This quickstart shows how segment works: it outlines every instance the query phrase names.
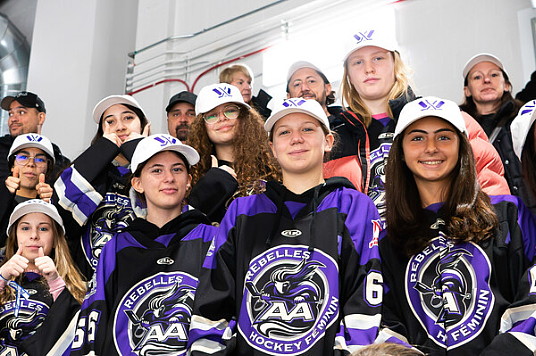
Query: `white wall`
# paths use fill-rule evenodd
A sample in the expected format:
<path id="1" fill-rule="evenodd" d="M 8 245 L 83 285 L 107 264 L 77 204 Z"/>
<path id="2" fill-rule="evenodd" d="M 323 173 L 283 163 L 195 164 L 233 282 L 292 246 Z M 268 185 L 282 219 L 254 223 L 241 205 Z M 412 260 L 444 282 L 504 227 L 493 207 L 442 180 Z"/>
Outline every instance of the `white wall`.
<path id="1" fill-rule="evenodd" d="M 36 19 L 33 36 L 28 89 L 37 92 L 44 99 L 49 113 L 43 133 L 57 143 L 70 158 L 75 158 L 88 144 L 97 127 L 90 119 L 91 110 L 97 101 L 108 94 L 124 92 L 127 53 L 173 35 L 193 33 L 249 11 L 272 3 L 277 0 L 244 1 L 240 0 L 217 1 L 209 0 L 93 0 L 79 1 L 57 0 L 41 0 L 37 2 Z M 503 60 L 516 91 L 520 90 L 534 69 L 534 50 L 529 19 L 535 15 L 528 0 L 407 0 L 387 6 L 394 8 L 398 38 L 402 48 L 402 54 L 414 71 L 414 80 L 417 94 L 442 96 L 460 102 L 462 90 L 461 70 L 466 60 L 474 54 L 486 51 L 496 54 Z M 272 18 L 278 21 L 298 12 L 303 12 L 304 18 L 315 31 L 324 26 L 327 34 L 343 27 L 359 26 L 364 18 L 374 16 L 366 9 L 379 1 L 363 0 L 287 0 L 260 13 L 198 37 L 195 41 L 177 41 L 156 47 L 135 57 L 138 64 L 155 55 L 159 61 L 177 56 L 171 52 L 162 57 L 158 55 L 164 51 L 189 51 L 201 43 L 215 43 L 246 28 L 253 32 L 263 32 L 262 24 Z M 173 83 L 154 87 L 135 95 L 152 121 L 153 133 L 166 131 L 164 108 L 170 96 L 185 88 L 181 84 Z M 338 2 L 348 9 L 349 24 L 340 23 L 340 14 L 328 11 L 306 18 L 307 11 Z M 305 40 L 312 48 L 329 54 L 340 38 L 334 37 L 324 43 L 313 36 Z M 256 75 L 256 91 L 263 85 L 263 70 L 262 55 L 243 60 L 252 67 Z M 330 68 L 340 68 L 341 58 L 333 52 L 332 65 L 325 63 L 321 67 L 330 67 L 328 77 L 335 82 L 339 72 Z M 217 78 L 216 71 L 204 77 L 195 91 Z M 207 67 L 219 61 L 215 55 L 208 58 Z M 198 71 L 185 80 L 191 83 Z M 280 67 L 282 79 L 288 70 Z"/>

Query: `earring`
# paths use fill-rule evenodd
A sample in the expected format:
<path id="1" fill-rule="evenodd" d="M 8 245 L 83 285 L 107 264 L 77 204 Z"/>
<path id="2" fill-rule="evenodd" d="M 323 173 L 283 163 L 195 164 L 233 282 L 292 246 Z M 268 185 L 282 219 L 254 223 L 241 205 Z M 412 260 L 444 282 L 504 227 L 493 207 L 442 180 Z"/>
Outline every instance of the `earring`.
<path id="1" fill-rule="evenodd" d="M 191 184 L 188 183 L 186 186 L 186 190 L 189 190 L 191 188 Z"/>

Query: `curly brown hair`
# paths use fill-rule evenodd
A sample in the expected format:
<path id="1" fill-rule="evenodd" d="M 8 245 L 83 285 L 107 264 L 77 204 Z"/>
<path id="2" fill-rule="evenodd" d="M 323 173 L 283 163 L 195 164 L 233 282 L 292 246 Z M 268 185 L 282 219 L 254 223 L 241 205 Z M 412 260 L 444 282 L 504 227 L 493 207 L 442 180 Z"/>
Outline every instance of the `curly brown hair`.
<path id="1" fill-rule="evenodd" d="M 235 161 L 233 163 L 233 168 L 236 173 L 239 186 L 236 196 L 245 196 L 251 194 L 251 189 L 259 179 L 264 180 L 281 180 L 281 172 L 269 146 L 267 134 L 263 127 L 263 120 L 256 110 L 252 109 L 247 109 L 245 106 L 236 104 L 240 107 L 240 113 L 238 119 L 238 128 L 233 143 Z M 203 114 L 198 114 L 192 125 L 189 140 L 189 144 L 198 151 L 201 157 L 199 163 L 192 167 L 192 185 L 195 185 L 199 180 L 212 166 L 212 162 L 211 155 L 215 154 L 215 146 L 210 140 L 207 133 L 205 123 L 203 118 Z"/>

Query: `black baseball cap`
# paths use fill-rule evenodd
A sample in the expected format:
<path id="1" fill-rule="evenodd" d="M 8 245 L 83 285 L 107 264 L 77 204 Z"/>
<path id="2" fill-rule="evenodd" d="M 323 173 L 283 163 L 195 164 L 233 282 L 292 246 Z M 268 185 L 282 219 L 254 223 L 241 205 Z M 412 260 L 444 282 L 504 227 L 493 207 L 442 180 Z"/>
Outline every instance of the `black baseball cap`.
<path id="1" fill-rule="evenodd" d="M 187 91 L 183 91 L 171 97 L 168 105 L 165 110 L 168 113 L 176 103 L 181 102 L 185 102 L 189 103 L 195 107 L 197 96 L 196 94 Z"/>
<path id="2" fill-rule="evenodd" d="M 23 106 L 29 108 L 34 108 L 41 112 L 46 113 L 44 102 L 35 94 L 31 92 L 23 91 L 18 93 L 14 96 L 7 96 L 3 98 L 0 104 L 1 108 L 7 111 L 10 111 L 10 106 L 13 101 L 17 101 Z"/>

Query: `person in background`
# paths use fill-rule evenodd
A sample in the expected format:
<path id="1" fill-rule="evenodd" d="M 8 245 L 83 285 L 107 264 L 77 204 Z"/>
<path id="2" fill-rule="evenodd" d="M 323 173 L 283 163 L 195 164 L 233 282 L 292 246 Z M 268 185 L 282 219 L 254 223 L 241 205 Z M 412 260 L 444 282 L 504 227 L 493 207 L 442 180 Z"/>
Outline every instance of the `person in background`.
<path id="1" fill-rule="evenodd" d="M 102 248 L 117 231 L 127 226 L 135 217 L 130 204 L 129 193 L 127 188 L 130 174 L 130 160 L 137 144 L 149 131 L 150 125 L 142 108 L 133 97 L 126 95 L 112 95 L 101 100 L 94 108 L 92 118 L 98 126 L 96 134 L 90 146 L 73 162 L 72 166 L 64 170 L 54 185 L 54 193 L 56 197 L 52 200 L 58 203 L 59 210 L 65 222 L 67 233 L 75 260 L 86 277 L 90 279 L 98 260 Z"/>
<path id="2" fill-rule="evenodd" d="M 505 177 L 511 193 L 515 195 L 521 195 L 520 191 L 525 189 L 519 165 L 512 147 L 512 135 L 510 127 L 511 122 L 516 116 L 522 104 L 513 98 L 512 93 L 513 88 L 502 62 L 496 56 L 486 53 L 480 53 L 469 59 L 463 68 L 464 88 L 465 101 L 460 105 L 460 109 L 472 116 L 481 125 L 489 139 L 499 154 L 505 169 Z"/>
<path id="3" fill-rule="evenodd" d="M 187 91 L 182 91 L 171 97 L 166 108 L 167 116 L 168 133 L 173 136 L 179 139 L 182 143 L 187 144 L 191 126 L 196 116 L 195 113 L 195 106 L 197 95 L 194 94 Z"/>
<path id="4" fill-rule="evenodd" d="M 86 291 L 86 285 L 69 252 L 62 220 L 54 206 L 40 199 L 31 199 L 20 204 L 12 211 L 7 229 L 8 235 L 4 259 L 0 267 L 0 353 L 8 355 L 42 355 L 49 354 L 60 355 L 70 342 L 65 334 L 71 320 L 79 310 Z"/>
<path id="5" fill-rule="evenodd" d="M 264 180 L 279 179 L 279 171 L 269 147 L 268 140 L 262 126 L 262 120 L 259 114 L 246 103 L 236 86 L 225 84 L 214 84 L 202 88 L 197 98 L 196 107 L 197 117 L 192 126 L 190 145 L 200 152 L 201 158 L 199 164 L 192 168 L 193 188 L 189 196 L 189 203 L 206 214 L 212 222 L 220 222 L 228 205 L 235 197 L 254 194 L 264 191 Z"/>
<path id="6" fill-rule="evenodd" d="M 517 116 L 512 122 L 510 126 L 512 137 L 512 144 L 516 157 L 519 161 L 521 174 L 523 179 L 523 183 L 520 187 L 519 195 L 522 199 L 526 206 L 530 209 L 534 216 L 536 216 L 536 136 L 534 123 L 536 120 L 535 110 L 536 106 L 536 100 L 531 100 L 521 107 Z"/>
<path id="7" fill-rule="evenodd" d="M 334 142 L 326 115 L 318 101 L 293 98 L 284 101 L 276 107 L 264 127 L 270 138 L 270 146 L 282 170 L 282 182 L 269 181 L 265 193 L 234 199 L 221 224 L 218 234 L 203 266 L 190 329 L 191 356 L 210 355 L 268 355 L 288 353 L 294 355 L 344 355 L 375 340 L 381 315 L 382 293 L 382 279 L 377 245 L 381 230 L 379 215 L 372 201 L 365 195 L 356 191 L 347 179 L 340 177 L 324 180 L 322 167 L 325 154 L 330 152 Z"/>
<path id="8" fill-rule="evenodd" d="M 340 114 L 340 120 L 331 128 L 339 135 L 340 143 L 333 151 L 329 161 L 325 165 L 325 177 L 338 176 L 347 177 L 357 189 L 367 194 L 375 203 L 382 217 L 385 217 L 385 166 L 393 138 L 393 134 L 399 114 L 406 103 L 416 98 L 409 84 L 409 70 L 401 58 L 396 40 L 384 31 L 376 29 L 372 29 L 355 33 L 348 37 L 347 53 L 344 59 L 344 74 L 342 82 L 343 105 L 349 109 Z M 471 145 L 478 159 L 479 181 L 487 192 L 493 193 L 502 192 L 508 193 L 508 187 L 502 175 L 504 171 L 499 157 L 493 148 L 479 132 L 471 132 Z M 467 116 L 466 120 L 475 121 Z M 478 125 L 471 126 L 479 129 Z"/>
<path id="9" fill-rule="evenodd" d="M 244 64 L 234 64 L 222 70 L 219 76 L 219 82 L 233 85 L 239 89 L 243 97 L 244 102 L 254 108 L 264 118 L 269 118 L 271 111 L 268 107 L 268 104 L 272 98 L 268 93 L 261 89 L 255 98 L 252 94 L 253 75 L 250 68 Z"/>
<path id="10" fill-rule="evenodd" d="M 187 350 L 189 325 L 201 267 L 207 251 L 217 230 L 202 213 L 186 205 L 185 198 L 191 183 L 190 167 L 198 162 L 200 155 L 192 148 L 169 135 L 159 134 L 147 137 L 140 141 L 132 157 L 131 196 L 135 197 L 131 201 L 137 217 L 129 226 L 117 233 L 103 248 L 94 278 L 93 287 L 83 304 L 78 321 L 78 329 L 71 348 L 71 355 L 125 355 L 130 354 L 151 355 L 185 355 Z"/>
<path id="11" fill-rule="evenodd" d="M 477 182 L 474 160 L 463 118 L 455 102 L 435 97 L 425 97 L 409 103 L 402 109 L 395 131 L 386 171 L 387 237 L 379 242 L 385 291 L 380 338 L 386 341 L 410 344 L 431 355 L 533 355 L 536 350 L 534 320 L 536 305 L 533 276 L 536 271 L 536 225 L 532 215 L 518 197 L 507 195 L 487 196 Z M 425 104 L 431 102 L 438 103 L 433 108 Z"/>
<path id="12" fill-rule="evenodd" d="M 49 177 L 52 173 L 54 162 L 54 154 L 52 143 L 44 136 L 33 133 L 23 134 L 16 137 L 10 149 L 8 156 L 8 160 L 11 171 L 11 175 L 6 178 L 4 185 L 0 185 L 0 229 L 0 247 L 5 246 L 7 236 L 6 233 L 9 217 L 14 209 L 18 204 L 28 200 L 38 198 L 50 203 L 53 193 L 53 189 L 47 182 Z"/>
<path id="13" fill-rule="evenodd" d="M 333 116 L 341 111 L 341 107 L 328 107 L 335 102 L 335 94 L 329 81 L 322 71 L 317 67 L 311 63 L 306 61 L 297 61 L 290 66 L 287 75 L 287 98 L 295 98 L 314 99 L 321 105 L 331 122 Z"/>
<path id="14" fill-rule="evenodd" d="M 0 158 L 4 159 L 7 156 L 15 138 L 22 134 L 33 133 L 41 134 L 41 130 L 46 120 L 46 110 L 45 105 L 41 98 L 35 94 L 27 91 L 17 92 L 16 95 L 4 97 L 0 103 L 0 107 L 4 110 L 9 112 L 8 126 L 10 134 L 0 137 Z M 48 177 L 47 183 L 52 184 L 56 179 L 63 169 L 70 165 L 70 160 L 63 155 L 57 145 L 52 144 L 54 155 L 54 165 L 51 173 Z M 3 180 L 11 174 L 11 171 L 7 160 L 4 162 L 0 161 L 0 180 Z"/>

